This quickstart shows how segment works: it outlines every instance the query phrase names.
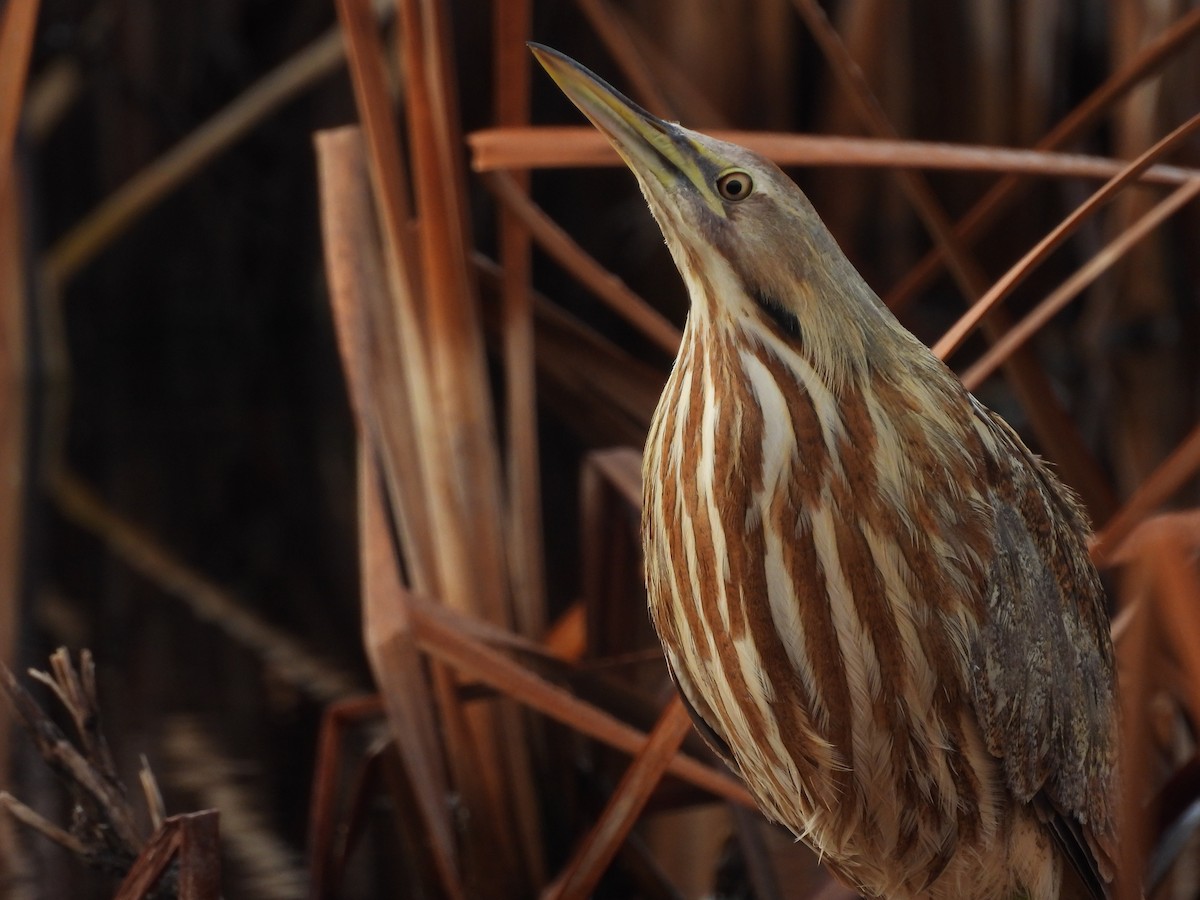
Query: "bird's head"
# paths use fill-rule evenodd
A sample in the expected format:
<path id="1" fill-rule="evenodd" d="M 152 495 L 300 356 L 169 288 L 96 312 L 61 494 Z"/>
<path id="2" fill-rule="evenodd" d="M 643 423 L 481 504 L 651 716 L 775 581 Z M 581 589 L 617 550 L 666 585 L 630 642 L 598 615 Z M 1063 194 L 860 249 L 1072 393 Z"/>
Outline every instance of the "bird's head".
<path id="1" fill-rule="evenodd" d="M 775 164 L 755 152 L 660 119 L 643 109 L 579 63 L 550 48 L 531 43 L 534 55 L 572 102 L 605 135 L 634 174 L 692 296 L 692 314 L 718 326 L 733 327 L 796 347 L 803 344 L 818 367 L 838 369 L 862 361 L 875 342 L 896 328 L 895 321 L 850 264 L 804 194 Z"/>

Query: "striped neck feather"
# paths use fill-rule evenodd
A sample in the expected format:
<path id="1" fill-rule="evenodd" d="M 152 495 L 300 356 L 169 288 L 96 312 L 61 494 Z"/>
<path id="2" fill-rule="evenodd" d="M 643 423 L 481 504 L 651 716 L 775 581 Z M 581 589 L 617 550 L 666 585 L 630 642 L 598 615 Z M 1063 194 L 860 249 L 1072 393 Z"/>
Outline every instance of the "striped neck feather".
<path id="1" fill-rule="evenodd" d="M 704 340 L 724 340 L 762 344 L 785 362 L 798 355 L 836 395 L 849 384 L 861 384 L 893 357 L 897 347 L 893 331 L 900 328 L 885 310 L 881 316 L 879 302 L 862 281 L 858 282 L 871 299 L 847 295 L 846 289 L 815 285 L 812 280 L 790 280 L 787 285 L 753 282 L 739 276 L 725 258 L 706 259 L 704 266 L 684 249 L 677 259 L 691 298 L 688 328 L 697 330 Z"/>

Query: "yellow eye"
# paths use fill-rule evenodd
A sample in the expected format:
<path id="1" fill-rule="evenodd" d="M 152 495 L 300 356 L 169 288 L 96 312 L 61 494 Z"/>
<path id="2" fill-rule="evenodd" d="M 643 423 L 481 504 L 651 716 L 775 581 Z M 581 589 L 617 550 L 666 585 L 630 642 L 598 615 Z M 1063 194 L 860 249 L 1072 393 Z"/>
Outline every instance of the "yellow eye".
<path id="1" fill-rule="evenodd" d="M 732 170 L 722 174 L 717 180 L 716 185 L 719 195 L 726 200 L 735 202 L 743 200 L 750 195 L 753 190 L 753 181 L 747 172 L 740 170 Z"/>

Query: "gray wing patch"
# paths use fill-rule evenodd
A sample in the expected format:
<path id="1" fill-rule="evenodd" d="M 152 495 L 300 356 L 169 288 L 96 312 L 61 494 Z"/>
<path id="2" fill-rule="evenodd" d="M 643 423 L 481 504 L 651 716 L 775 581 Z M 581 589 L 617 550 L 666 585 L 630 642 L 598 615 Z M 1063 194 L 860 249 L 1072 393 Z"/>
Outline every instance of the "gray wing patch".
<path id="1" fill-rule="evenodd" d="M 1113 655 L 1100 582 L 1086 554 L 1087 521 L 1073 497 L 1025 447 L 1004 423 L 988 415 L 984 421 L 1012 456 L 992 463 L 991 499 L 996 550 L 990 566 L 986 596 L 986 615 L 971 650 L 973 704 L 989 750 L 1000 759 L 1009 787 L 1021 801 L 1035 803 L 1060 847 L 1093 892 L 1112 875 L 1103 845 L 1112 837 L 1117 747 Z"/>
<path id="2" fill-rule="evenodd" d="M 981 630 L 975 656 L 984 677 L 976 680 L 976 703 L 990 751 L 1002 755 L 1010 785 L 1022 800 L 1028 801 L 1045 785 L 1050 796 L 1069 810 L 1083 813 L 1089 808 L 1092 775 L 1099 771 L 1097 756 L 1108 758 L 1108 736 L 1113 714 L 1111 687 L 1112 663 L 1064 590 L 1018 512 L 1003 501 L 995 503 L 996 555 L 991 568 L 987 595 L 988 617 Z"/>

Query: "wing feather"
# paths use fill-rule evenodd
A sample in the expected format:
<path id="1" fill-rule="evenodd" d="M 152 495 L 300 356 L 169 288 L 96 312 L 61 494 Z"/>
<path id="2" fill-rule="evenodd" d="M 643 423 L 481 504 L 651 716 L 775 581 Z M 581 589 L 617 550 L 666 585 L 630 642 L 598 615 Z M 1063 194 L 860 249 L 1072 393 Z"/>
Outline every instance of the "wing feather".
<path id="1" fill-rule="evenodd" d="M 1103 884 L 1111 879 L 1111 862 L 1103 847 L 1112 839 L 1116 748 L 1113 652 L 1101 585 L 1086 552 L 1087 520 L 1078 502 L 1002 420 L 976 404 L 977 423 L 990 437 L 984 445 L 995 448 L 986 462 L 994 526 L 995 549 L 988 573 L 985 619 L 970 648 L 974 708 L 989 751 L 1001 760 L 1009 787 L 1020 800 L 1035 804 L 1054 838 L 1095 897 L 1104 897 Z"/>

